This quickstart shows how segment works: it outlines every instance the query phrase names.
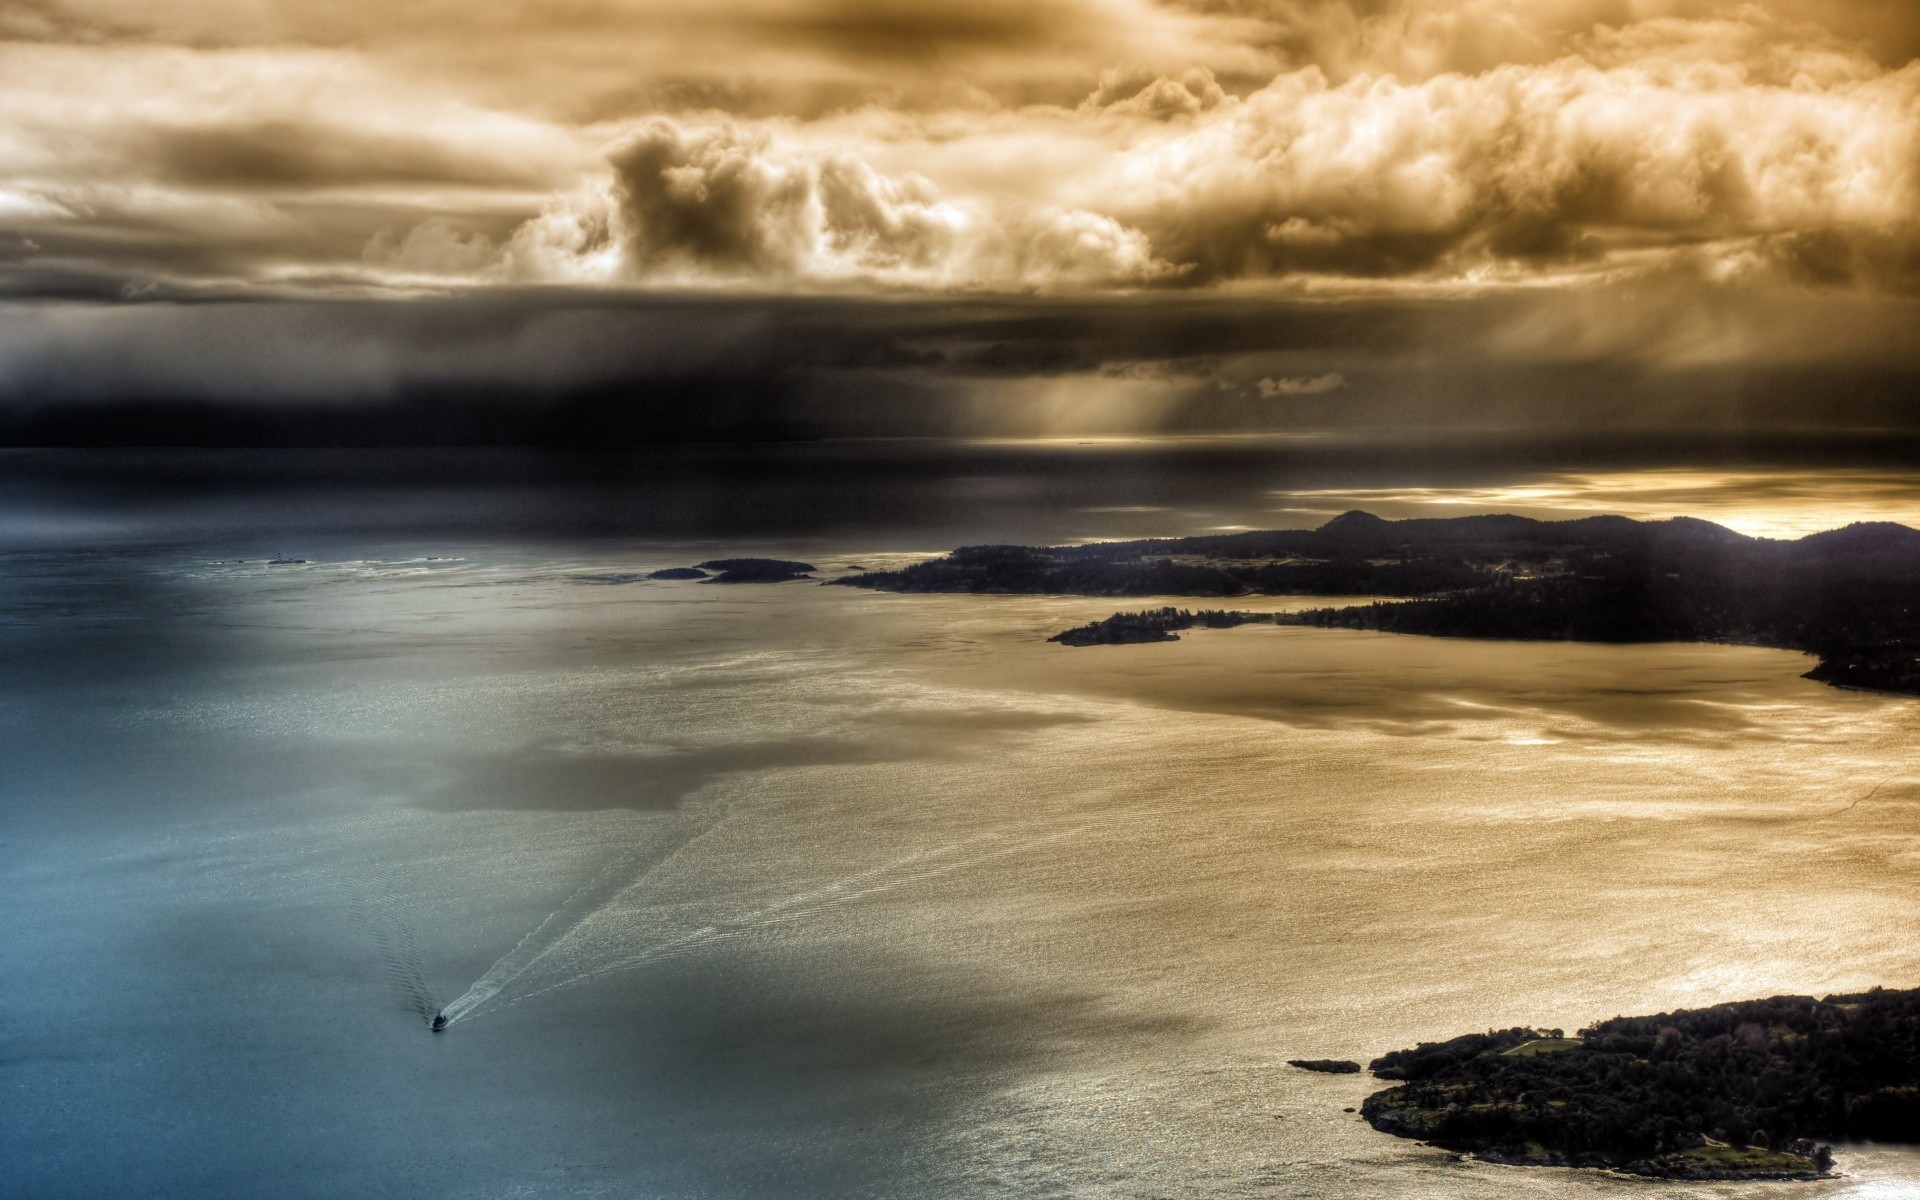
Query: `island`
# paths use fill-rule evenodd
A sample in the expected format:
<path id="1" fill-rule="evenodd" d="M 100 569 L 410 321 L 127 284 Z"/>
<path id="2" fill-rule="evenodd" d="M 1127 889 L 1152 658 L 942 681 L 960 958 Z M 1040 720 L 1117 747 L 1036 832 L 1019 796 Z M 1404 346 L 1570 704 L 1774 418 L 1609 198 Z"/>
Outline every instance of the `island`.
<path id="1" fill-rule="evenodd" d="M 631 572 L 592 572 L 572 575 L 568 577 L 569 581 L 577 585 L 592 586 L 622 586 L 653 577 Z"/>
<path id="2" fill-rule="evenodd" d="M 1204 610 L 1199 612 L 1168 607 L 1136 613 L 1118 613 L 1108 618 L 1054 635 L 1047 640 L 1073 646 L 1143 643 L 1178 640 L 1178 631 L 1197 627 L 1226 628 L 1253 623 L 1272 623 L 1274 614 L 1233 611 Z"/>
<path id="3" fill-rule="evenodd" d="M 708 577 L 708 572 L 699 568 L 691 567 L 676 567 L 663 569 L 650 572 L 646 576 L 647 580 L 664 581 L 691 580 L 704 579 Z"/>
<path id="4" fill-rule="evenodd" d="M 776 559 L 743 557 L 712 560 L 700 563 L 689 569 L 715 572 L 703 583 L 714 584 L 773 583 L 810 578 L 816 566 L 804 562 Z M 655 573 L 655 578 L 668 577 L 663 573 Z M 682 574 L 670 576 L 676 578 L 689 578 Z"/>
<path id="5" fill-rule="evenodd" d="M 1375 1077 L 1402 1082 L 1367 1098 L 1360 1113 L 1375 1129 L 1503 1163 L 1596 1168 L 1675 1179 L 1811 1179 L 1832 1171 L 1831 1138 L 1920 1143 L 1920 990 L 1868 992 L 1824 997 L 1789 996 L 1605 1021 L 1568 1038 L 1559 1030 L 1511 1029 L 1469 1035 L 1387 1054 L 1369 1064 Z"/>
<path id="6" fill-rule="evenodd" d="M 1293 1059 L 1287 1061 L 1288 1065 L 1299 1069 L 1317 1073 L 1332 1074 L 1359 1074 L 1363 1068 L 1356 1062 L 1345 1060 L 1323 1059 Z"/>
<path id="7" fill-rule="evenodd" d="M 1840 686 L 1920 695 L 1920 531 L 1892 523 L 1866 523 L 1792 540 L 1757 539 L 1693 517 L 1644 522 L 1610 515 L 1555 522 L 1507 515 L 1392 521 L 1352 511 L 1311 530 L 1271 531 L 1055 547 L 973 546 L 895 571 L 863 572 L 827 583 L 895 592 L 1227 597 L 1251 595 L 1379 596 L 1372 603 L 1277 614 L 1161 610 L 1121 614 L 1052 638 L 1071 647 L 1175 640 L 1177 629 L 1263 623 L 1457 637 L 1608 642 L 1723 642 L 1801 651 L 1819 659 L 1807 677 Z"/>

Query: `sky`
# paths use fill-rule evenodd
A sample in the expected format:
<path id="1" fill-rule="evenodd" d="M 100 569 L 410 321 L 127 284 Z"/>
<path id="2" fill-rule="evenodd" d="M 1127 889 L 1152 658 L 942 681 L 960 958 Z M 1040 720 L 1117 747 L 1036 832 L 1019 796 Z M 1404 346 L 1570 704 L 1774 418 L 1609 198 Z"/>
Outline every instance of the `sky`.
<path id="1" fill-rule="evenodd" d="M 1920 7 L 1869 0 L 535 0 L 10 0 L 0 23 L 0 437 L 55 420 L 66 433 L 194 419 L 195 406 L 385 414 L 372 439 L 405 425 L 508 428 L 498 413 L 616 411 L 626 432 L 1075 434 L 1186 429 L 1625 427 L 1913 428 L 1920 354 Z"/>

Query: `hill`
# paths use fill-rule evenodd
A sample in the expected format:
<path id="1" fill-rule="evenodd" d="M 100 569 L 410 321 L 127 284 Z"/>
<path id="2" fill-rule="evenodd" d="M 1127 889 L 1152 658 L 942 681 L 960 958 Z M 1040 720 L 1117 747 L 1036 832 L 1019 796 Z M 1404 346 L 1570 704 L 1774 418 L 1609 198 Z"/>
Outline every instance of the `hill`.
<path id="1" fill-rule="evenodd" d="M 1718 641 L 1800 650 L 1821 659 L 1808 677 L 1843 686 L 1920 694 L 1920 532 L 1896 524 L 1861 524 L 1792 541 L 1759 540 L 1692 517 L 1646 522 L 1607 516 L 1552 522 L 1507 515 L 1392 521 L 1352 511 L 1314 530 L 1270 531 L 1058 547 L 974 546 L 897 571 L 861 573 L 832 583 L 899 592 L 1040 593 L 1112 596 L 1377 595 L 1389 601 L 1289 614 L 1276 623 L 1459 637 L 1617 642 Z M 1119 614 L 1109 621 L 1058 637 L 1075 646 L 1148 639 L 1160 616 Z M 1246 623 L 1222 612 L 1204 625 Z"/>

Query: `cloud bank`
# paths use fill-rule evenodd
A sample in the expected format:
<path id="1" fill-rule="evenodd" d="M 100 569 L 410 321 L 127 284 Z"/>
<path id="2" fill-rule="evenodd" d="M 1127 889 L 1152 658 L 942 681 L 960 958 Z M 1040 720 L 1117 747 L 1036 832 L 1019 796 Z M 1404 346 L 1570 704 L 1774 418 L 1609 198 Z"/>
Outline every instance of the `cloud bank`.
<path id="1" fill-rule="evenodd" d="M 1676 272 L 1724 283 L 1913 294 L 1920 277 L 1920 14 L 1847 0 L 1728 4 L 1683 0 L 968 0 L 722 0 L 698 7 L 652 0 L 558 7 L 514 0 L 496 6 L 408 5 L 200 0 L 30 0 L 0 13 L 0 96 L 11 116 L 0 142 L 0 285 L 17 296 L 213 289 L 363 294 L 553 283 L 621 288 L 979 292 L 1264 288 L 1320 295 L 1563 287 Z"/>
<path id="2" fill-rule="evenodd" d="M 1857 0 L 598 0 L 594 3 L 314 0 L 13 0 L 0 15 L 0 438 L 103 440 L 308 437 L 380 440 L 715 436 L 740 433 L 1073 434 L 1165 429 L 1373 428 L 1408 424 L 1911 428 L 1920 366 L 1920 7 Z M 210 426 L 156 416 L 179 404 L 227 406 Z"/>

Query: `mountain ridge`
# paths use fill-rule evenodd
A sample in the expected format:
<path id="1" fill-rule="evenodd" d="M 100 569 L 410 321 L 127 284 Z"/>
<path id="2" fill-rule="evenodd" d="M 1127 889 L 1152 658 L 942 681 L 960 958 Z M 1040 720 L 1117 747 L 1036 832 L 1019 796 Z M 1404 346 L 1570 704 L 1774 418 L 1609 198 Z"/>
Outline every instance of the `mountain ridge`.
<path id="1" fill-rule="evenodd" d="M 1283 614 L 1189 613 L 1172 609 L 1113 617 L 1055 637 L 1072 646 L 1175 640 L 1176 630 L 1260 622 L 1473 638 L 1615 642 L 1730 642 L 1804 651 L 1822 660 L 1807 676 L 1840 686 L 1920 695 L 1920 530 L 1889 522 L 1863 522 L 1790 540 L 1761 539 L 1691 516 L 1648 521 L 1607 514 L 1551 522 L 1507 513 L 1391 521 L 1354 509 L 1310 530 L 1273 530 L 1048 547 L 977 544 L 897 571 L 860 573 L 830 583 L 894 592 L 1226 597 L 1257 595 L 1379 596 L 1377 603 Z"/>

